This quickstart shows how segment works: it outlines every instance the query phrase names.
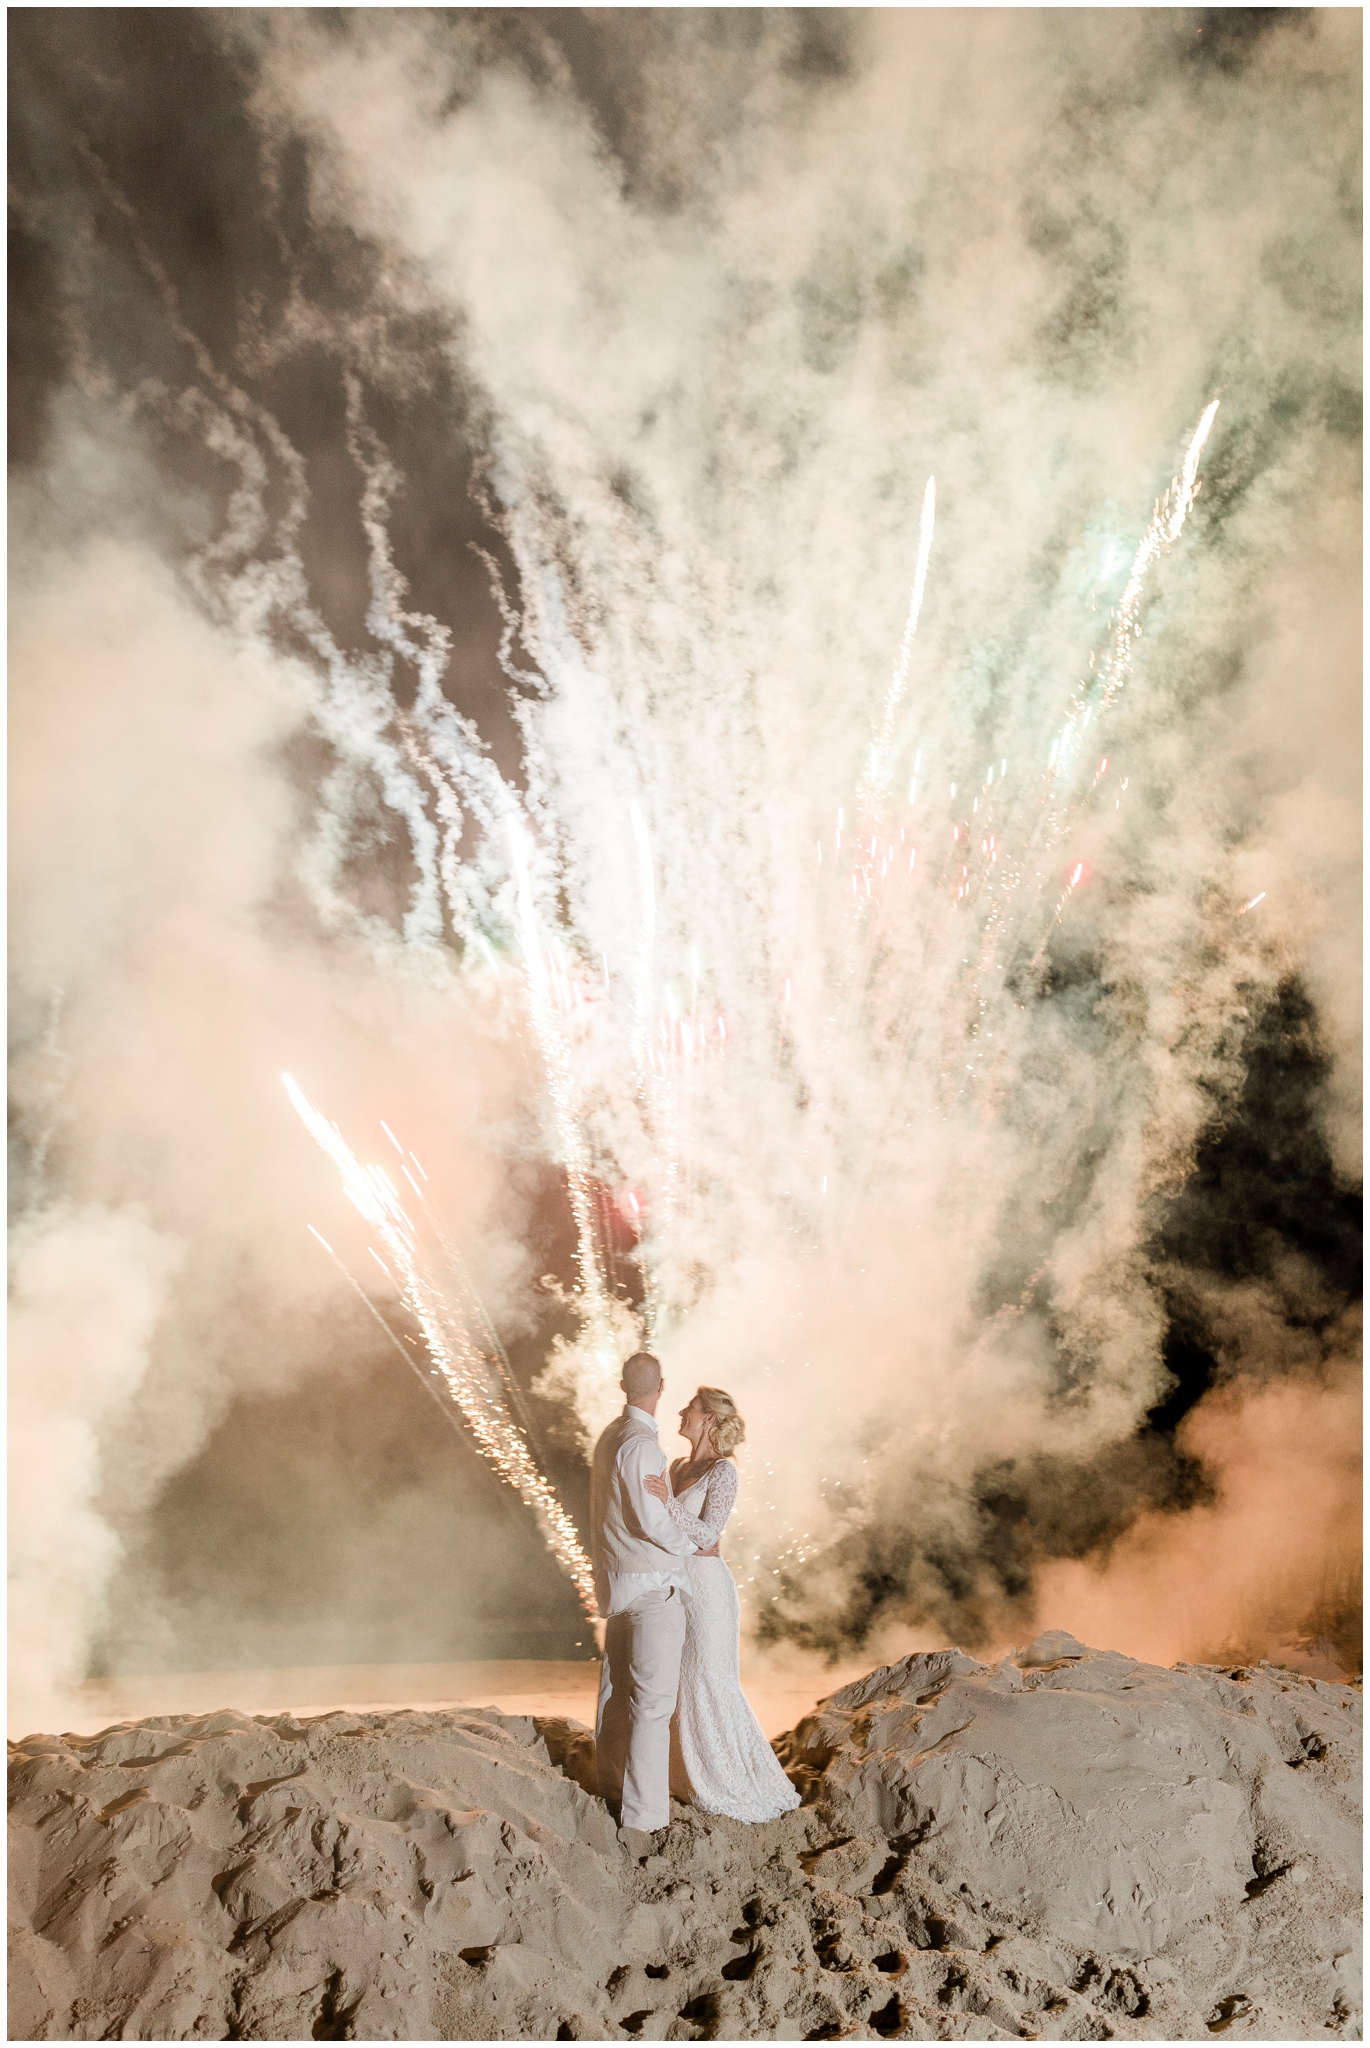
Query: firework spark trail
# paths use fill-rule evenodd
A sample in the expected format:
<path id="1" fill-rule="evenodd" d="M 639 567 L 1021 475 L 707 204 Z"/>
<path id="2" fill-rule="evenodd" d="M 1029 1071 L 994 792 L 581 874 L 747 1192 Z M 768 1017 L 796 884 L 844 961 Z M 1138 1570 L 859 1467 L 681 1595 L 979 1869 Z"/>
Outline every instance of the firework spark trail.
<path id="1" fill-rule="evenodd" d="M 576 1115 L 574 1070 L 567 1034 L 550 988 L 546 952 L 533 899 L 526 833 L 517 817 L 511 815 L 507 835 L 515 878 L 520 937 L 524 953 L 530 1015 L 543 1062 L 556 1139 L 565 1175 L 576 1232 L 577 1304 L 594 1359 L 606 1383 L 616 1377 L 615 1330 L 595 1214 L 594 1181 L 583 1131 Z"/>
<path id="2" fill-rule="evenodd" d="M 525 806 L 484 754 L 477 732 L 449 705 L 440 688 L 450 653 L 450 634 L 429 616 L 404 610 L 405 585 L 394 564 L 386 518 L 390 498 L 401 480 L 365 426 L 356 380 L 348 380 L 349 447 L 365 479 L 363 509 L 372 597 L 368 613 L 369 630 L 414 668 L 418 685 L 412 717 L 394 711 L 408 754 L 432 785 L 443 832 L 440 867 L 454 929 L 469 940 L 473 934 L 471 872 L 456 850 L 463 831 L 463 803 L 474 813 L 487 849 L 503 841 L 508 847 L 532 1028 L 543 1063 L 555 1145 L 565 1172 L 576 1235 L 577 1306 L 592 1355 L 607 1381 L 614 1371 L 616 1331 L 609 1296 L 605 1248 L 596 1222 L 594 1181 L 585 1140 L 577 1114 L 574 1068 L 566 1028 L 549 976 L 547 950 L 539 923 L 532 884 L 529 827 Z M 449 1262 L 462 1271 L 457 1253 L 448 1245 Z M 515 623 L 505 616 L 506 637 Z"/>
<path id="3" fill-rule="evenodd" d="M 1124 682 L 1131 662 L 1131 645 L 1140 634 L 1139 607 L 1146 578 L 1153 565 L 1179 537 L 1199 488 L 1197 477 L 1198 465 L 1221 402 L 1215 399 L 1207 406 L 1188 445 L 1180 477 L 1168 489 L 1135 556 L 1128 582 L 1116 608 L 1117 620 L 1112 645 L 1104 666 L 1104 705 L 1111 703 Z"/>
<path id="4" fill-rule="evenodd" d="M 852 893 L 845 906 L 851 913 L 857 937 L 849 949 L 839 979 L 839 1000 L 850 1024 L 853 1008 L 868 1000 L 878 943 L 878 927 L 885 896 L 876 897 L 876 885 L 884 879 L 884 869 L 876 869 L 889 775 L 889 759 L 898 712 L 905 695 L 924 596 L 935 527 L 936 491 L 934 476 L 928 476 L 921 505 L 915 573 L 903 633 L 864 772 L 857 788 L 853 813 L 855 828 L 848 871 Z M 824 1056 L 832 1052 L 831 1032 L 825 1037 Z"/>
<path id="5" fill-rule="evenodd" d="M 1197 469 L 1221 401 L 1213 400 L 1205 410 L 1189 442 L 1180 475 L 1174 479 L 1159 504 L 1133 558 L 1128 580 L 1113 612 L 1113 630 L 1097 677 L 1081 683 L 1048 761 L 1048 772 L 1053 783 L 1064 777 L 1096 710 L 1101 714 L 1111 708 L 1124 687 L 1132 664 L 1134 646 L 1141 634 L 1140 605 L 1150 572 L 1179 538 L 1199 489 Z"/>
<path id="6" fill-rule="evenodd" d="M 1079 686 L 1047 763 L 1047 786 L 1052 800 L 1076 759 L 1082 754 L 1085 734 L 1097 714 L 1100 722 L 1121 695 L 1130 673 L 1135 645 L 1141 634 L 1141 605 L 1150 573 L 1179 538 L 1199 490 L 1198 466 L 1221 402 L 1215 399 L 1206 407 L 1189 442 L 1180 473 L 1164 494 L 1134 555 L 1127 582 L 1114 610 L 1109 645 L 1097 673 Z M 1049 801 L 1041 841 L 1044 849 L 1057 845 L 1084 798 L 1071 805 Z M 1050 927 L 1058 925 L 1085 872 L 1079 864 L 1054 901 Z M 1051 935 L 1048 929 L 1033 957 L 1039 963 Z M 1096 786 L 1108 764 L 1106 756 L 1090 782 Z"/>
<path id="7" fill-rule="evenodd" d="M 465 1261 L 448 1233 L 442 1219 L 404 1161 L 404 1151 L 387 1125 L 381 1125 L 401 1156 L 402 1169 L 420 1208 L 439 1245 L 453 1281 L 466 1331 L 475 1333 L 476 1349 L 499 1375 L 505 1400 L 514 1414 L 527 1441 L 538 1451 L 537 1433 L 503 1345 L 486 1312 Z M 412 1152 L 407 1157 L 424 1173 Z"/>
<path id="8" fill-rule="evenodd" d="M 666 1031 L 665 1050 L 659 1055 L 652 1039 L 656 917 L 656 884 L 651 838 L 639 804 L 633 800 L 629 811 L 637 853 L 641 909 L 633 988 L 633 1065 L 645 1124 L 655 1147 L 660 1189 L 652 1220 L 652 1237 L 643 1254 L 645 1291 L 644 1320 L 649 1341 L 656 1340 L 662 1309 L 660 1257 L 670 1247 L 679 1191 L 679 1150 L 674 1094 L 670 1071 L 675 1048 L 673 1030 Z"/>
<path id="9" fill-rule="evenodd" d="M 927 479 L 920 515 L 919 538 L 914 580 L 904 630 L 875 738 L 872 744 L 867 771 L 857 796 L 858 831 L 866 823 L 878 830 L 897 714 L 905 693 L 924 596 L 935 526 L 936 490 L 934 476 Z"/>
<path id="10" fill-rule="evenodd" d="M 391 1258 L 399 1280 L 401 1298 L 421 1330 L 436 1374 L 461 1414 L 480 1453 L 488 1459 L 532 1511 L 556 1560 L 571 1579 L 588 1617 L 597 1614 L 591 1567 L 569 1516 L 535 1464 L 522 1434 L 508 1417 L 500 1387 L 492 1383 L 492 1367 L 472 1341 L 461 1312 L 428 1269 L 414 1228 L 388 1176 L 377 1166 L 363 1167 L 339 1132 L 310 1102 L 288 1074 L 281 1077 L 296 1113 L 339 1172 L 345 1193 L 376 1233 Z"/>
<path id="11" fill-rule="evenodd" d="M 653 961 L 655 934 L 655 883 L 649 834 L 639 804 L 634 800 L 630 807 L 630 816 L 638 857 L 641 907 L 637 957 L 633 991 L 634 1015 L 634 1064 L 639 1091 L 646 1095 L 648 1084 Z"/>

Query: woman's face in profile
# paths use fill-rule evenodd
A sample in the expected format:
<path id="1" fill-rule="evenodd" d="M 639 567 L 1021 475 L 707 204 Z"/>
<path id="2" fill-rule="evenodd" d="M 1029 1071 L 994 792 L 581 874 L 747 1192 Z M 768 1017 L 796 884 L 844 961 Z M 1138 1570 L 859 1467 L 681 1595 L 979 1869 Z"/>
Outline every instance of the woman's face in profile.
<path id="1" fill-rule="evenodd" d="M 711 1419 L 696 1394 L 679 1413 L 680 1434 L 689 1441 L 692 1450 L 698 1450 L 702 1439 L 706 1434 Z"/>

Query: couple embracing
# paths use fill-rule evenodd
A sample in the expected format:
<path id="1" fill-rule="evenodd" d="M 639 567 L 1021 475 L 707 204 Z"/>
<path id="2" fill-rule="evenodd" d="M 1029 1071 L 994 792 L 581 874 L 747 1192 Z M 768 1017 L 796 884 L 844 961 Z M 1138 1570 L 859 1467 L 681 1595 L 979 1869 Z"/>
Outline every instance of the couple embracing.
<path id="1" fill-rule="evenodd" d="M 592 1545 L 596 1593 L 606 1630 L 596 1729 L 600 1792 L 626 1827 L 652 1833 L 669 1825 L 671 1792 L 706 1811 L 753 1823 L 775 1818 L 800 1804 L 741 1689 L 739 1671 L 740 1602 L 731 1572 L 719 1554 L 719 1540 L 737 1498 L 737 1472 L 732 1455 L 746 1431 L 730 1397 L 720 1389 L 700 1388 L 680 1415 L 680 1433 L 690 1443 L 690 1455 L 667 1470 L 654 1415 L 664 1387 L 660 1364 L 650 1353 L 637 1353 L 622 1368 L 625 1408 L 595 1445 L 592 1480 Z"/>

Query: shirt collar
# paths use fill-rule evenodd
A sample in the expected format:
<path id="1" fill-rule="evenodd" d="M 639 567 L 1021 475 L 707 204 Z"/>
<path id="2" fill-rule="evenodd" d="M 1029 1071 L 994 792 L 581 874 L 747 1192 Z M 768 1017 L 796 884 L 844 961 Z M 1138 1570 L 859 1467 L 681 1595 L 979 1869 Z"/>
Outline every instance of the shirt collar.
<path id="1" fill-rule="evenodd" d="M 657 1436 L 657 1426 L 655 1417 L 633 1403 L 625 1403 L 625 1417 L 631 1421 L 635 1420 L 637 1425 Z"/>

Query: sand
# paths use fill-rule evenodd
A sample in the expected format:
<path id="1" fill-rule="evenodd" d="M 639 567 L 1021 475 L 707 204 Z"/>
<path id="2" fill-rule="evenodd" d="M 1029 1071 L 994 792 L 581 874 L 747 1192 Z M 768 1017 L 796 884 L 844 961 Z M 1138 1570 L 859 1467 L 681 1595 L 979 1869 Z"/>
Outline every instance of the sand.
<path id="1" fill-rule="evenodd" d="M 753 1828 L 680 1808 L 663 1842 L 619 1831 L 589 1790 L 593 1739 L 569 1717 L 461 1706 L 257 1715 L 235 1710 L 133 1719 L 105 1732 L 31 1736 L 11 1747 L 10 2038 L 255 2039 L 1047 2039 L 1358 2038 L 1360 1692 L 1273 1668 L 1165 1670 L 1054 1638 L 991 1666 L 949 1651 L 911 1657 L 838 1690 L 776 1744 L 807 1802 L 783 1820 Z"/>

